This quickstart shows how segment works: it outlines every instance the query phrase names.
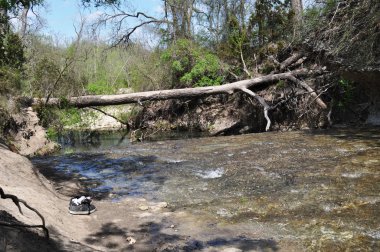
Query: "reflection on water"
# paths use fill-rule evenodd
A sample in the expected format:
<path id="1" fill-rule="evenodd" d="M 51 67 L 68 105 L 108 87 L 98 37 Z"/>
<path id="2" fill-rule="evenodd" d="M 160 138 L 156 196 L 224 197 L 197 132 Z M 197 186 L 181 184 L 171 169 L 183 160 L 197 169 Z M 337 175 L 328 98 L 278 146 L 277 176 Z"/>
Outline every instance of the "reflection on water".
<path id="1" fill-rule="evenodd" d="M 108 142 L 103 140 L 100 148 L 77 147 L 66 154 L 41 158 L 36 158 L 32 161 L 45 173 L 54 171 L 69 177 L 77 177 L 96 194 L 102 194 L 115 199 L 126 195 L 144 197 L 151 200 L 167 201 L 177 209 L 185 208 L 189 211 L 200 212 L 211 217 L 216 216 L 224 222 L 240 223 L 259 222 L 273 225 L 278 231 L 278 236 L 301 239 L 309 250 L 343 250 L 347 248 L 365 251 L 380 250 L 380 128 L 342 130 L 307 132 L 268 133 L 223 137 L 147 142 L 130 145 L 128 140 L 119 144 L 115 135 L 109 135 Z"/>

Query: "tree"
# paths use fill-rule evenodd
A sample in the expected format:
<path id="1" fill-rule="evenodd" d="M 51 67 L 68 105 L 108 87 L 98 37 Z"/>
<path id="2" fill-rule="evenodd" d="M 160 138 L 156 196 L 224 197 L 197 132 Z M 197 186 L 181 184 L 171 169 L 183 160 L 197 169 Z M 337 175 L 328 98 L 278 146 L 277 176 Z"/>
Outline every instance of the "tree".
<path id="1" fill-rule="evenodd" d="M 302 23 L 302 17 L 303 7 L 302 0 L 291 0 L 291 3 L 292 9 L 294 13 L 294 17 L 295 23 L 299 24 Z"/>
<path id="2" fill-rule="evenodd" d="M 94 23 L 94 28 L 97 29 L 103 26 L 111 24 L 113 27 L 113 46 L 123 44 L 128 45 L 131 41 L 131 37 L 137 30 L 150 24 L 158 24 L 167 23 L 167 19 L 162 19 L 147 15 L 146 13 L 140 12 L 131 12 L 124 10 L 121 6 L 122 0 L 82 0 L 83 5 L 87 7 L 91 6 L 98 7 L 107 7 L 110 11 L 101 15 L 95 24 Z M 137 20 L 137 25 L 130 26 L 131 23 L 136 23 Z"/>
<path id="3" fill-rule="evenodd" d="M 18 35 L 14 33 L 10 28 L 9 23 L 9 14 L 18 12 L 22 5 L 21 1 L 11 0 L 0 0 L 0 94 L 8 93 L 12 93 L 19 90 L 21 85 L 21 81 L 23 69 L 23 64 L 25 60 L 24 55 L 24 49 L 21 41 Z M 29 1 L 31 5 L 37 2 L 42 2 L 39 0 L 37 1 Z"/>
<path id="4" fill-rule="evenodd" d="M 121 1 L 119 0 L 82 0 L 82 3 L 86 6 L 90 6 L 92 5 L 96 7 L 111 5 L 119 5 Z"/>
<path id="5" fill-rule="evenodd" d="M 165 10 L 165 18 L 171 17 L 171 21 L 168 22 L 171 24 L 171 35 L 172 41 L 183 38 L 192 38 L 192 20 L 195 0 L 164 0 Z"/>
<path id="6" fill-rule="evenodd" d="M 286 38 L 288 35 L 287 31 L 287 27 L 289 23 L 289 0 L 282 1 L 276 0 L 257 0 L 255 6 L 255 12 L 251 14 L 249 25 L 249 30 L 253 33 L 257 30 L 257 42 L 259 47 L 261 47 L 268 43 L 277 41 L 278 40 Z"/>
<path id="7" fill-rule="evenodd" d="M 2 27 L 0 27 L 0 31 L 6 29 L 4 28 L 8 25 L 4 25 L 9 21 L 9 14 L 13 14 L 16 16 L 20 15 L 21 27 L 20 33 L 21 37 L 25 36 L 28 23 L 28 18 L 27 20 L 29 10 L 33 9 L 33 7 L 41 5 L 44 3 L 44 0 L 0 0 L 0 22 Z"/>

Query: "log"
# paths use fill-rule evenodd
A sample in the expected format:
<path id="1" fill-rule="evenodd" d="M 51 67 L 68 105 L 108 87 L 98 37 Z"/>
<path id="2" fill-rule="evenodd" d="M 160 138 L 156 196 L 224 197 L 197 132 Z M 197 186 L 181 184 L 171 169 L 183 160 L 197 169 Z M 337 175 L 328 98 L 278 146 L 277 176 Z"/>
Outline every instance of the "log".
<path id="1" fill-rule="evenodd" d="M 298 79 L 293 76 L 289 77 L 289 80 L 293 81 L 293 82 L 307 90 L 310 94 L 316 101 L 319 106 L 323 109 L 327 109 L 327 105 L 323 102 L 312 88 L 306 83 L 305 82 Z"/>
<path id="2" fill-rule="evenodd" d="M 51 98 L 44 104 L 44 99 L 38 98 L 34 98 L 32 101 L 32 106 L 43 104 L 50 106 L 59 106 L 63 104 L 70 106 L 79 108 L 97 106 L 117 105 L 135 103 L 140 103 L 144 101 L 152 101 L 183 98 L 198 97 L 225 93 L 230 94 L 240 90 L 256 87 L 260 85 L 272 83 L 276 81 L 289 79 L 298 77 L 308 76 L 321 73 L 318 71 L 312 71 L 305 69 L 302 69 L 289 72 L 276 74 L 271 74 L 264 76 L 217 86 L 213 86 L 190 88 L 152 91 L 140 92 L 127 94 L 111 95 L 91 95 L 75 97 L 71 97 L 64 101 L 59 98 Z"/>
<path id="3" fill-rule="evenodd" d="M 286 59 L 286 60 L 281 63 L 280 67 L 280 71 L 283 71 L 289 66 L 301 58 L 302 58 L 303 54 L 301 53 L 295 53 L 290 57 Z"/>

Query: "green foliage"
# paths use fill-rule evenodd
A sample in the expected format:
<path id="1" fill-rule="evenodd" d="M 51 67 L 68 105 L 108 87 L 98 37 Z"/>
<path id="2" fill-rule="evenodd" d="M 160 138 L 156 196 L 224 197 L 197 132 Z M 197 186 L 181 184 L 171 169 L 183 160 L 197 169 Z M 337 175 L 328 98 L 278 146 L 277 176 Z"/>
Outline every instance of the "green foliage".
<path id="1" fill-rule="evenodd" d="M 343 108 L 345 107 L 353 101 L 354 96 L 354 92 L 355 86 L 354 88 L 354 83 L 348 80 L 344 79 L 340 79 L 338 82 L 338 86 L 340 89 L 341 97 L 338 103 L 338 106 Z"/>
<path id="2" fill-rule="evenodd" d="M 223 59 L 233 65 L 234 72 L 242 68 L 241 53 L 245 57 L 249 51 L 247 46 L 249 43 L 247 34 L 247 30 L 245 25 L 240 25 L 238 21 L 236 16 L 230 16 L 227 23 L 226 36 L 224 40 L 220 44 L 218 50 L 218 55 Z"/>
<path id="3" fill-rule="evenodd" d="M 7 33 L 0 33 L 0 94 L 15 94 L 21 89 L 23 69 L 22 67 L 25 60 L 24 55 L 23 46 L 21 41 L 18 35 L 11 32 Z"/>
<path id="4" fill-rule="evenodd" d="M 224 77 L 221 63 L 217 56 L 195 44 L 195 43 L 187 39 L 180 39 L 161 54 L 161 60 L 171 66 L 172 76 L 172 87 L 187 87 L 202 86 L 219 85 L 224 81 Z"/>
<path id="5" fill-rule="evenodd" d="M 327 0 L 322 8 L 322 11 L 323 15 L 327 15 L 329 13 L 333 11 L 335 11 L 336 8 L 338 3 L 338 0 Z"/>
<path id="6" fill-rule="evenodd" d="M 324 4 L 320 5 L 315 5 L 310 7 L 305 10 L 304 15 L 304 20 L 303 29 L 305 34 L 307 34 L 311 31 L 313 31 L 317 28 L 321 26 L 326 26 L 324 25 L 320 25 L 326 20 L 324 20 L 327 15 L 332 12 L 335 12 L 335 10 L 337 6 L 338 1 L 336 0 L 326 0 Z M 330 22 L 330 19 L 327 21 Z"/>
<path id="7" fill-rule="evenodd" d="M 236 56 L 234 57 L 239 57 L 241 52 L 243 51 L 243 48 L 244 44 L 248 43 L 247 36 L 247 31 L 245 28 L 245 26 L 241 27 L 240 26 L 236 16 L 231 16 L 228 22 L 228 25 L 227 44 L 229 48 L 229 52 Z"/>
<path id="8" fill-rule="evenodd" d="M 43 4 L 45 0 L 22 0 L 24 1 L 16 0 L 0 0 L 0 8 L 3 8 L 8 11 L 13 13 L 13 14 L 17 15 L 19 11 L 23 8 L 28 7 L 26 8 L 31 8 L 34 6 L 42 5 Z"/>
<path id="9" fill-rule="evenodd" d="M 53 139 L 57 131 L 61 131 L 65 126 L 71 126 L 76 125 L 82 122 L 81 114 L 77 108 L 63 107 L 59 108 L 55 108 L 40 106 L 35 109 L 40 119 L 40 123 L 44 128 L 48 129 L 48 135 L 49 133 Z"/>
<path id="10" fill-rule="evenodd" d="M 78 124 L 82 122 L 81 114 L 77 108 L 67 108 L 58 111 L 58 118 L 61 123 L 65 126 L 70 126 Z"/>
<path id="11" fill-rule="evenodd" d="M 22 73 L 20 70 L 16 69 L 6 66 L 0 66 L 0 95 L 11 94 L 13 95 L 18 93 L 21 88 L 22 84 Z"/>
<path id="12" fill-rule="evenodd" d="M 23 46 L 21 41 L 18 35 L 10 32 L 11 33 L 4 34 L 0 34 L 0 66 L 8 66 L 12 68 L 21 70 L 23 64 L 25 60 L 24 55 Z"/>
<path id="13" fill-rule="evenodd" d="M 32 79 L 30 80 L 33 87 L 33 94 L 42 97 L 47 97 L 48 93 L 52 89 L 52 85 L 56 82 L 60 72 L 59 66 L 56 61 L 50 58 L 46 57 L 42 57 L 36 61 L 33 70 L 32 74 L 31 72 Z"/>
<path id="14" fill-rule="evenodd" d="M 115 87 L 108 85 L 104 81 L 100 80 L 95 82 L 87 84 L 87 90 L 89 94 L 93 94 L 97 95 L 104 94 L 111 94 L 116 92 Z"/>
<path id="15" fill-rule="evenodd" d="M 135 121 L 135 120 L 139 114 L 140 110 L 141 109 L 131 109 L 130 111 L 122 113 L 120 113 L 117 117 L 123 122 Z"/>
<path id="16" fill-rule="evenodd" d="M 57 129 L 56 129 L 53 127 L 49 127 L 46 132 L 47 136 L 48 139 L 54 141 L 56 140 L 58 136 L 58 132 Z"/>
<path id="17" fill-rule="evenodd" d="M 252 14 L 249 20 L 248 28 L 249 34 L 256 35 L 258 37 L 252 36 L 249 37 L 250 41 L 260 47 L 267 43 L 274 42 L 285 39 L 292 34 L 291 30 L 292 26 L 292 22 L 293 14 L 290 7 L 290 1 L 288 0 L 283 1 L 275 0 L 259 0 L 255 2 L 256 12 Z"/>
<path id="18" fill-rule="evenodd" d="M 282 89 L 286 87 L 286 82 L 283 80 L 279 80 L 277 84 L 276 83 L 276 88 L 281 89 Z"/>
<path id="19" fill-rule="evenodd" d="M 55 127 L 58 127 L 59 124 L 57 124 L 58 120 L 58 117 L 56 111 L 57 109 L 43 106 L 39 106 L 35 108 L 36 111 L 40 120 L 40 124 L 45 128 L 49 128 L 51 125 L 55 125 Z"/>
<path id="20" fill-rule="evenodd" d="M 5 131 L 8 129 L 10 121 L 11 121 L 11 117 L 6 109 L 3 108 L 0 103 L 0 137 L 1 137 L 5 135 Z"/>
<path id="21" fill-rule="evenodd" d="M 196 60 L 193 67 L 191 68 L 190 72 L 184 74 L 180 79 L 181 83 L 186 83 L 187 85 L 200 86 L 208 86 L 219 85 L 223 83 L 224 79 L 223 75 L 221 73 L 221 67 L 220 62 L 216 55 L 210 53 L 206 53 L 206 54 Z"/>

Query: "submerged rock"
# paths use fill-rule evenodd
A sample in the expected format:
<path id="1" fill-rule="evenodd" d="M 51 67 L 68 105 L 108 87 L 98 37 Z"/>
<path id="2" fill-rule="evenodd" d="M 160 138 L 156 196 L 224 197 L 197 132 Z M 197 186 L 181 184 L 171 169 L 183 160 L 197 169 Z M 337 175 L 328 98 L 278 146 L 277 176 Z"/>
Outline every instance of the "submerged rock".
<path id="1" fill-rule="evenodd" d="M 145 211 L 149 210 L 149 206 L 144 205 L 140 205 L 142 206 L 139 206 L 139 210 L 144 211 Z"/>

